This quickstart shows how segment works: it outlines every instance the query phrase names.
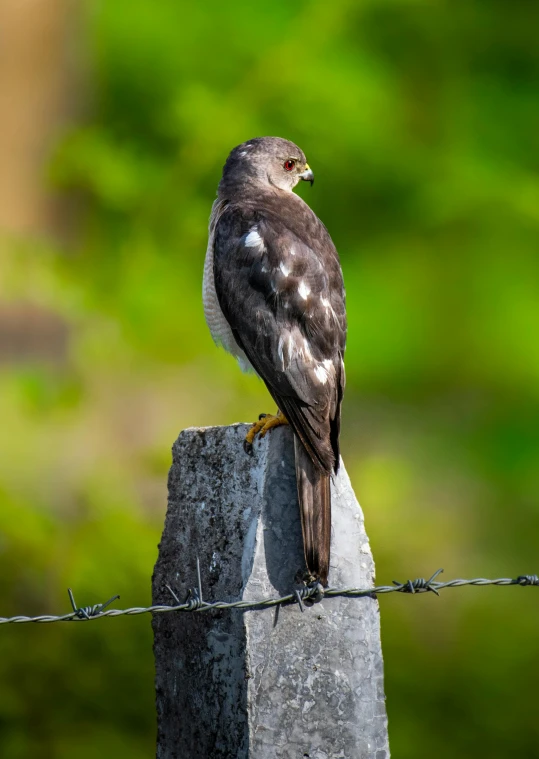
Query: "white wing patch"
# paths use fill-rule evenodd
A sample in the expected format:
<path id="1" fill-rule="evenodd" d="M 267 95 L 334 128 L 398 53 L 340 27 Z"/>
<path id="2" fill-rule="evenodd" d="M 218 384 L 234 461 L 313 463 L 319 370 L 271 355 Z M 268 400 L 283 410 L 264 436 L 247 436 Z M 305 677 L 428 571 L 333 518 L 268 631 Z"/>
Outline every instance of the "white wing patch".
<path id="1" fill-rule="evenodd" d="M 285 371 L 293 360 L 298 359 L 303 362 L 312 363 L 313 358 L 309 343 L 301 334 L 298 330 L 294 330 L 295 334 L 286 330 L 280 337 L 278 342 L 277 353 L 283 369 Z"/>
<path id="2" fill-rule="evenodd" d="M 282 336 L 279 338 L 278 347 L 278 355 L 284 370 L 284 340 Z"/>
<path id="3" fill-rule="evenodd" d="M 319 383 L 324 386 L 327 383 L 334 372 L 333 362 L 329 359 L 319 362 L 314 360 L 308 340 L 302 336 L 298 329 L 292 332 L 288 331 L 284 331 L 279 338 L 277 350 L 278 357 L 283 371 L 286 371 L 292 362 L 296 360 L 302 363 L 309 365 L 313 368 L 314 374 Z"/>
<path id="4" fill-rule="evenodd" d="M 311 292 L 310 289 L 306 283 L 302 280 L 298 288 L 298 293 L 302 299 L 306 300 Z"/>
<path id="5" fill-rule="evenodd" d="M 329 378 L 330 372 L 333 365 L 331 360 L 326 359 L 315 368 L 314 372 L 317 378 L 321 384 L 326 384 Z"/>
<path id="6" fill-rule="evenodd" d="M 312 354 L 310 349 L 310 345 L 305 337 L 303 340 L 303 347 L 298 349 L 298 355 L 299 355 L 310 361 L 312 360 Z"/>
<path id="7" fill-rule="evenodd" d="M 280 269 L 284 276 L 287 277 L 288 277 L 290 273 L 290 270 L 283 261 L 280 264 Z"/>
<path id="8" fill-rule="evenodd" d="M 297 338 L 292 334 L 290 334 L 288 340 L 288 352 L 290 361 L 295 358 L 310 362 L 312 359 L 312 355 L 309 344 L 306 338 L 301 337 L 299 333 Z"/>
<path id="9" fill-rule="evenodd" d="M 324 298 L 326 297 L 321 297 L 320 301 L 325 310 L 327 316 L 331 317 L 337 321 L 337 317 L 333 308 L 329 300 L 330 299 Z"/>
<path id="10" fill-rule="evenodd" d="M 257 247 L 261 250 L 265 250 L 264 242 L 258 231 L 256 226 L 250 230 L 245 239 L 244 243 L 246 247 Z"/>

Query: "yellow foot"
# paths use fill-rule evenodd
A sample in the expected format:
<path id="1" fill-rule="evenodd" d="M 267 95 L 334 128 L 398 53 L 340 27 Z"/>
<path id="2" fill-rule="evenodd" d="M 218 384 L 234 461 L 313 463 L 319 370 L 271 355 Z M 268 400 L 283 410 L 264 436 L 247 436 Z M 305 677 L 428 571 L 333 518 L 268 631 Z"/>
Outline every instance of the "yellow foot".
<path id="1" fill-rule="evenodd" d="M 247 454 L 252 455 L 253 451 L 253 442 L 257 436 L 260 438 L 264 437 L 269 430 L 280 425 L 288 424 L 288 420 L 279 410 L 276 415 L 268 414 L 261 414 L 258 421 L 253 424 L 246 436 L 244 443 L 244 449 Z"/>

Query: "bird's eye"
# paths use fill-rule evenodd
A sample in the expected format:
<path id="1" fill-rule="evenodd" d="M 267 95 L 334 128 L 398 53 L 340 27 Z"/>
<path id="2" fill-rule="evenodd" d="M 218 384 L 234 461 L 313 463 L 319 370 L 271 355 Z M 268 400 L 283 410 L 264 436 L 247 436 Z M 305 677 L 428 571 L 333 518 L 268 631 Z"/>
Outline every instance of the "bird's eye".
<path id="1" fill-rule="evenodd" d="M 284 169 L 287 171 L 291 171 L 294 169 L 296 161 L 290 159 L 284 162 Z"/>

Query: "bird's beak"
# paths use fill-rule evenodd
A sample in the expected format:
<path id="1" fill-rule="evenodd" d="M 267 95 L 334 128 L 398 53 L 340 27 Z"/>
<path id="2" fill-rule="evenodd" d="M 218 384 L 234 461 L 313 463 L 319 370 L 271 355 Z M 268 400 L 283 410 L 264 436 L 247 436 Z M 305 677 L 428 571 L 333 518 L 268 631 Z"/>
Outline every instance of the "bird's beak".
<path id="1" fill-rule="evenodd" d="M 311 185 L 312 186 L 314 182 L 314 174 L 312 170 L 307 163 L 305 166 L 305 170 L 303 173 L 299 174 L 299 177 L 304 181 L 309 181 Z"/>

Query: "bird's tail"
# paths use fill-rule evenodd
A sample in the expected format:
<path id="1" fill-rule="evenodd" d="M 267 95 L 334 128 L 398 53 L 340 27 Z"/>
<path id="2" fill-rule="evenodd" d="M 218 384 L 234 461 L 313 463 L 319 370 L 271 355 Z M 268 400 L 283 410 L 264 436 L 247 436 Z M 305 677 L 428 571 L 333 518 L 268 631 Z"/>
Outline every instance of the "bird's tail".
<path id="1" fill-rule="evenodd" d="M 331 520 L 330 474 L 323 473 L 314 465 L 304 446 L 295 435 L 295 461 L 298 495 L 301 517 L 305 558 L 308 569 L 312 575 L 317 577 L 323 585 L 327 585 L 330 555 Z"/>

